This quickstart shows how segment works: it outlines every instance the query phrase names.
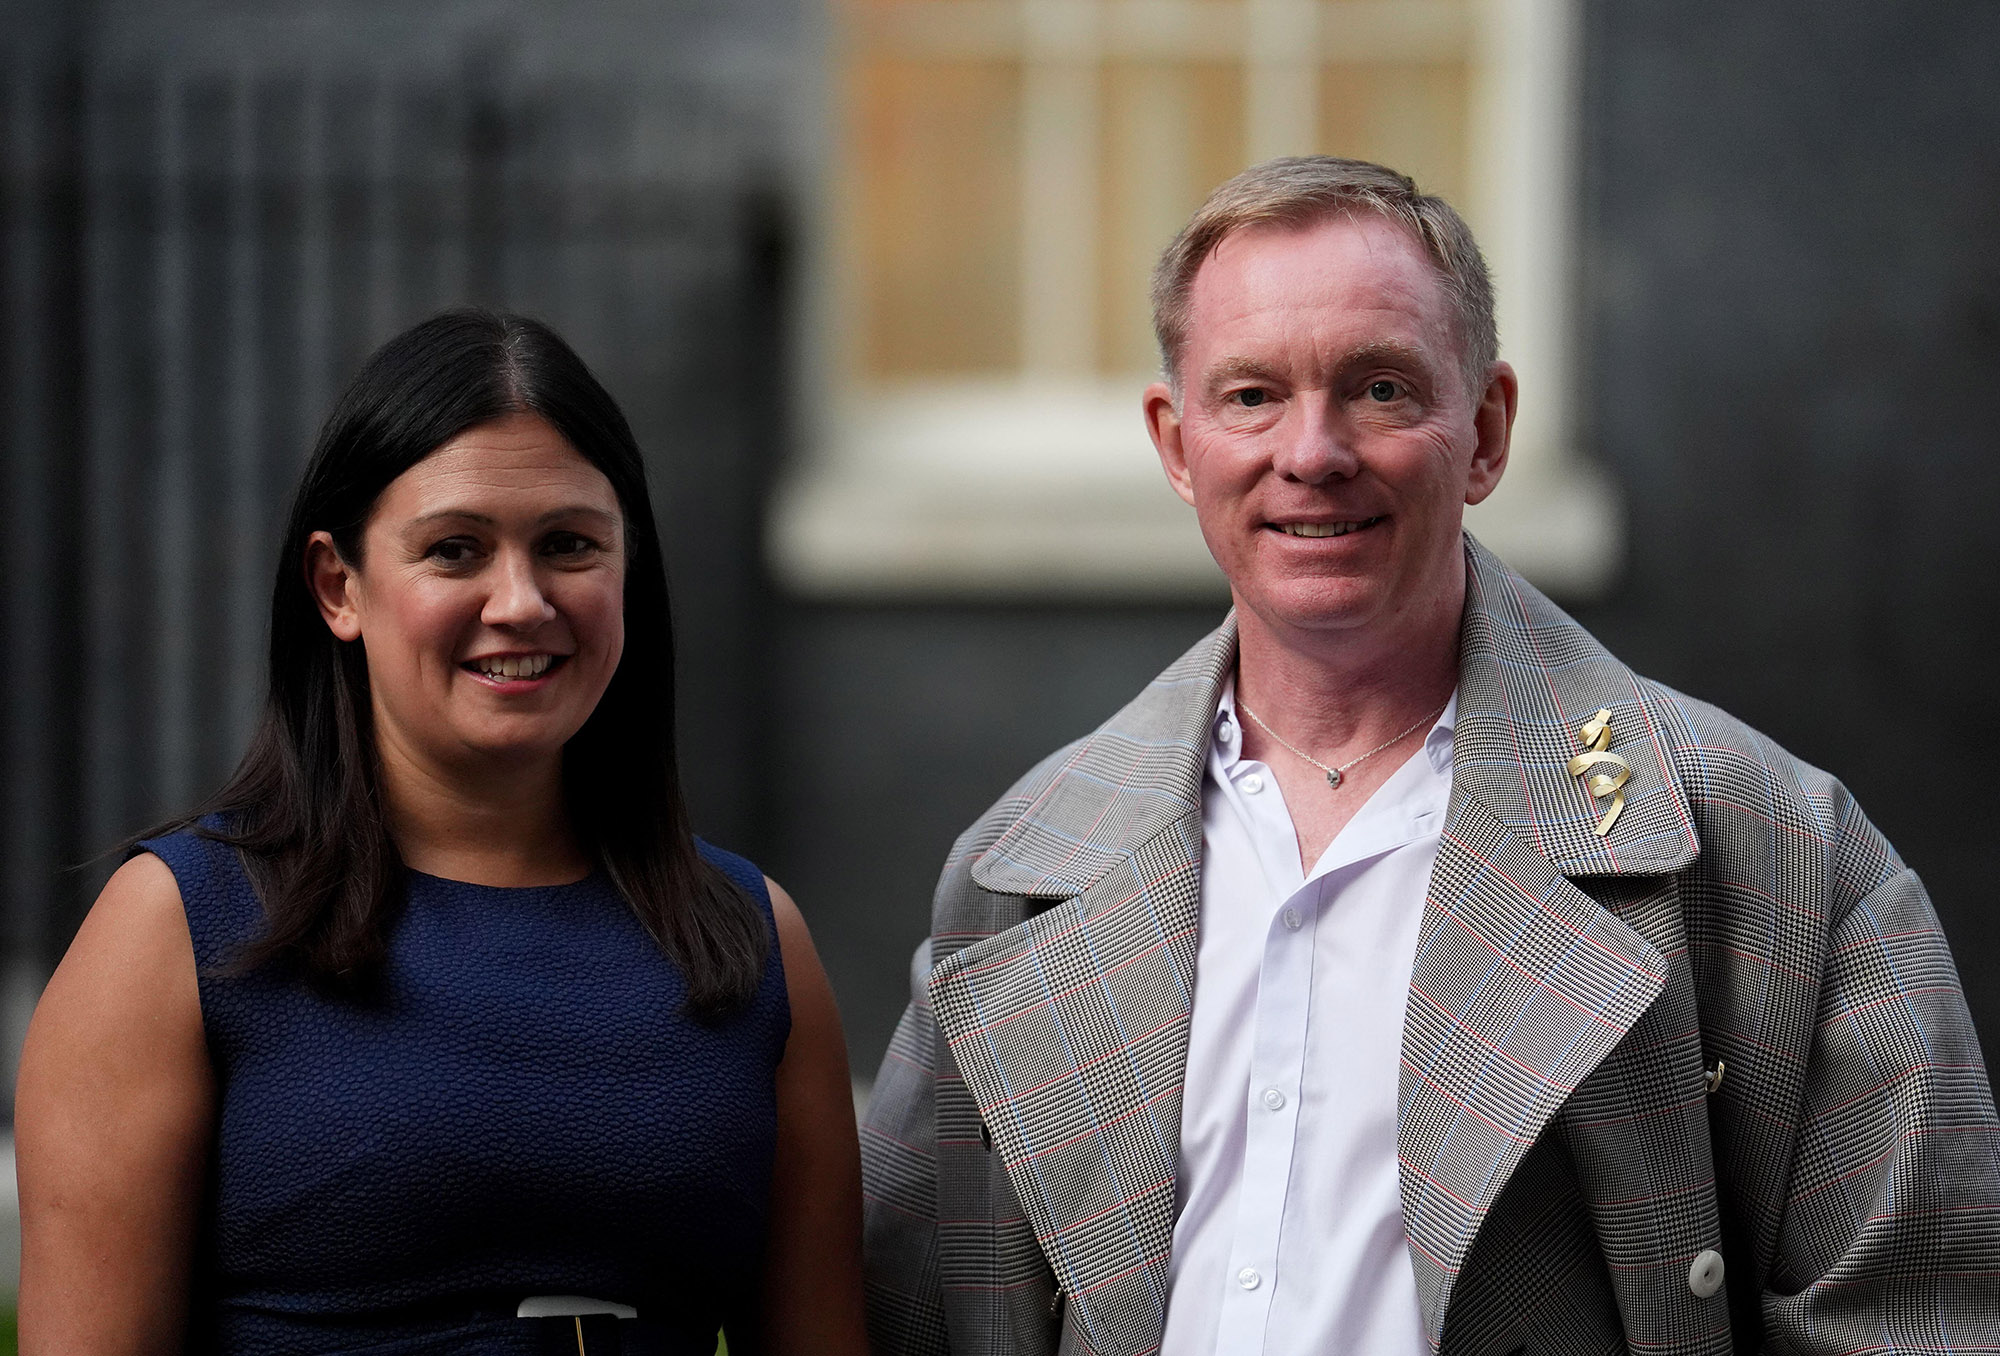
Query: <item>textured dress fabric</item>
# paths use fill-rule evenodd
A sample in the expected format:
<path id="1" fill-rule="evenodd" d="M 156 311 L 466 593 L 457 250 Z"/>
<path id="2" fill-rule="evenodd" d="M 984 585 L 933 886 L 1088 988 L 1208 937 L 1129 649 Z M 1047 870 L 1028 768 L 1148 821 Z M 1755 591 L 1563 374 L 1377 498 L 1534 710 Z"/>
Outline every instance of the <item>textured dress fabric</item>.
<path id="1" fill-rule="evenodd" d="M 600 871 L 573 885 L 491 888 L 409 872 L 407 903 L 392 930 L 383 996 L 368 1005 L 323 997 L 273 971 L 236 972 L 231 959 L 263 927 L 263 911 L 234 849 L 192 830 L 142 843 L 173 870 L 184 902 L 198 967 L 202 1015 L 220 1097 L 189 1350 L 235 1353 L 526 1353 L 554 1349 L 552 1323 L 513 1317 L 527 1295 L 578 1295 L 637 1307 L 639 1320 L 591 1320 L 624 1353 L 713 1353 L 719 1326 L 749 1312 L 760 1276 L 776 1129 L 775 1081 L 791 1021 L 775 934 L 754 1000 L 721 1023 L 703 1025 L 682 1013 L 686 982 Z M 700 843 L 701 854 L 748 894 L 772 927 L 763 875 L 747 861 Z M 561 1321 L 572 1351 L 581 1327 Z"/>

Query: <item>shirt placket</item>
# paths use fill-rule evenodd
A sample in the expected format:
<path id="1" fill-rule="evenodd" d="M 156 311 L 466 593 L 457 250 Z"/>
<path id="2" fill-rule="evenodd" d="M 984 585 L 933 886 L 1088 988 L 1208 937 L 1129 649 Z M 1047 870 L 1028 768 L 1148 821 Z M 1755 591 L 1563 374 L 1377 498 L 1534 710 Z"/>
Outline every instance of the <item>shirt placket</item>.
<path id="1" fill-rule="evenodd" d="M 1294 1158 L 1316 932 L 1320 910 L 1316 907 L 1317 883 L 1311 883 L 1288 897 L 1269 924 L 1261 963 L 1247 1101 L 1244 1152 L 1227 1292 L 1223 1305 L 1218 1351 L 1261 1351 L 1277 1286 L 1288 1281 L 1277 1268 L 1291 1168 Z"/>
<path id="2" fill-rule="evenodd" d="M 1218 1352 L 1261 1351 L 1279 1278 L 1277 1270 L 1285 1203 L 1298 1126 L 1297 1117 L 1310 998 L 1319 885 L 1301 881 L 1294 832 L 1267 769 L 1229 757 L 1224 760 L 1238 812 L 1247 825 L 1274 891 L 1290 890 L 1268 919 L 1260 965 L 1247 1095 L 1244 1156 L 1237 1197 L 1230 1258 L 1217 1335 Z"/>

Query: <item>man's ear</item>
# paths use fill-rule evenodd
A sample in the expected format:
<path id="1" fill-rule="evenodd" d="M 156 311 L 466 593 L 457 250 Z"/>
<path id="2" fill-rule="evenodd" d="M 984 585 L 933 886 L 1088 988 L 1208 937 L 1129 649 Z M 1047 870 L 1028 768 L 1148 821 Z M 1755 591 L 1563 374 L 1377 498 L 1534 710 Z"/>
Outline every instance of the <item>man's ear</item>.
<path id="1" fill-rule="evenodd" d="M 1515 372 L 1507 362 L 1495 362 L 1490 371 L 1486 387 L 1474 415 L 1478 440 L 1469 470 L 1465 503 L 1478 504 L 1490 495 L 1499 482 L 1508 460 L 1511 436 L 1518 400 L 1518 382 Z"/>
<path id="2" fill-rule="evenodd" d="M 356 580 L 352 567 L 340 557 L 329 532 L 316 530 L 308 540 L 303 564 L 308 587 L 330 631 L 341 641 L 359 640 L 361 633 L 360 621 L 353 594 Z"/>
<path id="3" fill-rule="evenodd" d="M 1187 466 L 1182 439 L 1182 423 L 1171 388 L 1164 382 L 1155 382 L 1147 387 L 1141 400 L 1148 431 L 1170 484 L 1181 498 L 1191 506 L 1194 502 L 1194 493 Z"/>

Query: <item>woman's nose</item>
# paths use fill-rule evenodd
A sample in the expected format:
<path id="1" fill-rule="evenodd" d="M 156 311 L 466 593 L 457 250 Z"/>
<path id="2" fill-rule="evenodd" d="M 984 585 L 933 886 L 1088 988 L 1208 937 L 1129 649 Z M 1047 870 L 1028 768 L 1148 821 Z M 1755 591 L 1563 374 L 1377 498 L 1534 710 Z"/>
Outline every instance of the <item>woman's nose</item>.
<path id="1" fill-rule="evenodd" d="M 485 624 L 514 629 L 528 629 L 554 619 L 555 609 L 541 589 L 532 561 L 524 554 L 502 553 L 493 575 L 494 585 L 480 618 Z"/>

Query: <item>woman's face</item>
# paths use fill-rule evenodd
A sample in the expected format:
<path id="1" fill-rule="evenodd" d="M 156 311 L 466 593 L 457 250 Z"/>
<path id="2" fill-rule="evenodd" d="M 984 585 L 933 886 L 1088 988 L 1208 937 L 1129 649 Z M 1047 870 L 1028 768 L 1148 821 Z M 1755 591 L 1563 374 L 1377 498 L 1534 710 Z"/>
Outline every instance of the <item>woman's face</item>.
<path id="1" fill-rule="evenodd" d="M 558 755 L 596 707 L 622 655 L 626 546 L 622 513 L 610 482 L 542 418 L 524 412 L 466 429 L 390 483 L 379 495 L 363 528 L 361 563 L 340 562 L 327 533 L 316 533 L 308 547 L 307 571 L 328 626 L 342 640 L 360 640 L 365 650 L 378 747 L 383 757 L 442 772 L 503 766 L 525 771 Z"/>

